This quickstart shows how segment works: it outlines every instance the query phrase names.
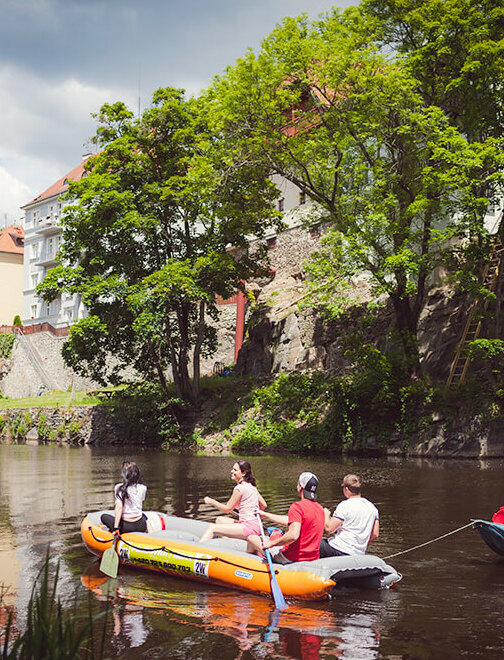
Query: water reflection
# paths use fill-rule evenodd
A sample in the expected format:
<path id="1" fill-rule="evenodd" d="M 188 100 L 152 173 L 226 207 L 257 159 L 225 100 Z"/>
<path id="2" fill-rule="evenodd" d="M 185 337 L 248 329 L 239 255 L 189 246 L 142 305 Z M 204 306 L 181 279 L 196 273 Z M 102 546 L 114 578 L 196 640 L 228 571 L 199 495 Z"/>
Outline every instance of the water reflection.
<path id="1" fill-rule="evenodd" d="M 99 572 L 98 563 L 94 563 L 82 574 L 81 583 L 101 601 L 109 601 L 113 608 L 115 636 L 126 636 L 132 648 L 142 645 L 149 635 L 149 625 L 144 615 L 147 610 L 160 612 L 181 625 L 197 626 L 226 635 L 236 641 L 241 653 L 247 651 L 253 657 L 297 658 L 301 660 L 318 660 L 329 657 L 370 660 L 378 657 L 379 637 L 379 621 L 383 608 L 383 599 L 379 598 L 382 606 L 367 614 L 336 615 L 328 603 L 290 603 L 288 609 L 280 612 L 272 610 L 271 600 L 232 592 L 188 587 L 183 591 L 164 589 L 160 583 L 166 578 L 147 576 L 142 585 L 137 587 L 134 572 L 123 570 L 124 576 L 111 581 Z"/>

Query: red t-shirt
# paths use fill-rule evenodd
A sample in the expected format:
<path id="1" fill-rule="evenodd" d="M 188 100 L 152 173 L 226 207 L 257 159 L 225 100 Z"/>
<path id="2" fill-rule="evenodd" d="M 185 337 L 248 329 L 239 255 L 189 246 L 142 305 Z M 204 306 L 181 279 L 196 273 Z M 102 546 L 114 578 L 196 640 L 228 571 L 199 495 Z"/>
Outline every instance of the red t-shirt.
<path id="1" fill-rule="evenodd" d="M 281 550 L 285 557 L 294 562 L 301 561 L 310 561 L 319 559 L 319 548 L 324 530 L 325 515 L 322 506 L 315 501 L 303 499 L 292 504 L 289 509 L 288 516 L 288 523 L 297 522 L 301 523 L 300 537 L 295 541 Z"/>

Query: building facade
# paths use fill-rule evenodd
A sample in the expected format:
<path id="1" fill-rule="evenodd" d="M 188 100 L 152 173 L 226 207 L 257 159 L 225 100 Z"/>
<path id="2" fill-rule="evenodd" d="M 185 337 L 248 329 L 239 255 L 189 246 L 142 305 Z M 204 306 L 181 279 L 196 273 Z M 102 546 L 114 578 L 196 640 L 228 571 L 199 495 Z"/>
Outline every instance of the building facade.
<path id="1" fill-rule="evenodd" d="M 23 297 L 23 266 L 24 244 L 24 232 L 22 227 L 18 225 L 11 225 L 0 231 L 0 325 L 12 325 L 15 315 L 22 315 Z"/>
<path id="2" fill-rule="evenodd" d="M 61 200 L 62 196 L 67 190 L 69 182 L 78 180 L 87 174 L 83 168 L 88 156 L 82 162 L 37 197 L 21 208 L 25 214 L 24 224 L 25 236 L 25 251 L 23 279 L 22 323 L 26 326 L 43 323 L 48 323 L 55 328 L 68 326 L 74 321 L 85 316 L 86 314 L 79 295 L 63 294 L 48 304 L 36 294 L 36 286 L 42 282 L 48 272 L 58 264 L 58 251 L 61 239 L 61 231 L 60 221 L 64 206 L 70 204 L 72 200 Z"/>

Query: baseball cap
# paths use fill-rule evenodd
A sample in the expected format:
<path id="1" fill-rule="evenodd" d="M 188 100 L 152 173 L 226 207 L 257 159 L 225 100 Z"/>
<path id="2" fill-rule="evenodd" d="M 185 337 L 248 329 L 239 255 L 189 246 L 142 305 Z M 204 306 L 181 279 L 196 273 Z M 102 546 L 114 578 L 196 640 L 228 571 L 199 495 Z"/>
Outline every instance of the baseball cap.
<path id="1" fill-rule="evenodd" d="M 303 472 L 299 477 L 299 483 L 303 490 L 304 494 L 307 499 L 314 500 L 316 499 L 316 491 L 318 484 L 318 479 L 313 473 L 309 472 Z"/>

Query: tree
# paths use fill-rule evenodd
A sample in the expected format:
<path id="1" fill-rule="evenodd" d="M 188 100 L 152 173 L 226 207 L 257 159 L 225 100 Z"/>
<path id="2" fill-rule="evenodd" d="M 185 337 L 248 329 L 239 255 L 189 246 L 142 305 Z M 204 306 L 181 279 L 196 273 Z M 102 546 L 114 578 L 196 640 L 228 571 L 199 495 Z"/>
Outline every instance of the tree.
<path id="1" fill-rule="evenodd" d="M 64 291 L 80 294 L 90 315 L 72 326 L 64 352 L 65 361 L 79 372 L 102 382 L 121 382 L 125 367 L 133 367 L 142 377 L 159 382 L 168 397 L 167 367 L 171 369 L 177 396 L 197 406 L 199 401 L 200 358 L 215 350 L 216 334 L 209 320 L 217 318 L 216 295 L 228 297 L 253 273 L 261 267 L 264 252 L 259 249 L 252 255 L 247 249 L 247 236 L 262 237 L 266 229 L 279 221 L 272 205 L 277 193 L 263 166 L 240 167 L 229 144 L 209 128 L 209 116 L 202 102 L 184 99 L 183 91 L 166 87 L 155 92 L 152 105 L 138 119 L 120 102 L 100 108 L 96 141 L 101 151 L 86 162 L 86 177 L 70 183 L 67 196 L 76 202 L 66 208 L 62 221 L 63 241 L 60 250 L 61 264 L 48 273 L 38 292 L 48 301 Z M 192 380 L 189 373 L 190 361 L 193 367 Z"/>
<path id="2" fill-rule="evenodd" d="M 494 186 L 502 158 L 497 140 L 471 146 L 451 123 L 439 107 L 426 105 L 408 68 L 384 55 L 369 39 L 369 33 L 356 9 L 343 14 L 335 13 L 311 24 L 304 16 L 286 20 L 267 38 L 257 56 L 250 52 L 214 84 L 211 94 L 225 129 L 253 163 L 262 163 L 294 183 L 316 203 L 319 212 L 316 222 L 326 221 L 332 224 L 325 253 L 318 260 L 323 280 L 316 283 L 318 292 L 334 297 L 337 293 L 331 288 L 335 280 L 342 283 L 358 271 L 369 273 L 377 294 L 386 293 L 391 302 L 409 373 L 421 374 L 416 339 L 417 324 L 424 305 L 429 278 L 435 267 L 443 261 L 443 251 L 454 235 L 464 235 L 484 204 L 478 196 L 481 179 Z"/>
<path id="3" fill-rule="evenodd" d="M 367 26 L 377 43 L 403 59 L 412 74 L 419 82 L 419 91 L 427 104 L 441 107 L 454 125 L 458 127 L 471 142 L 504 135 L 504 88 L 503 81 L 504 59 L 504 9 L 501 0 L 386 0 L 363 0 L 361 6 L 362 16 L 368 20 Z"/>

